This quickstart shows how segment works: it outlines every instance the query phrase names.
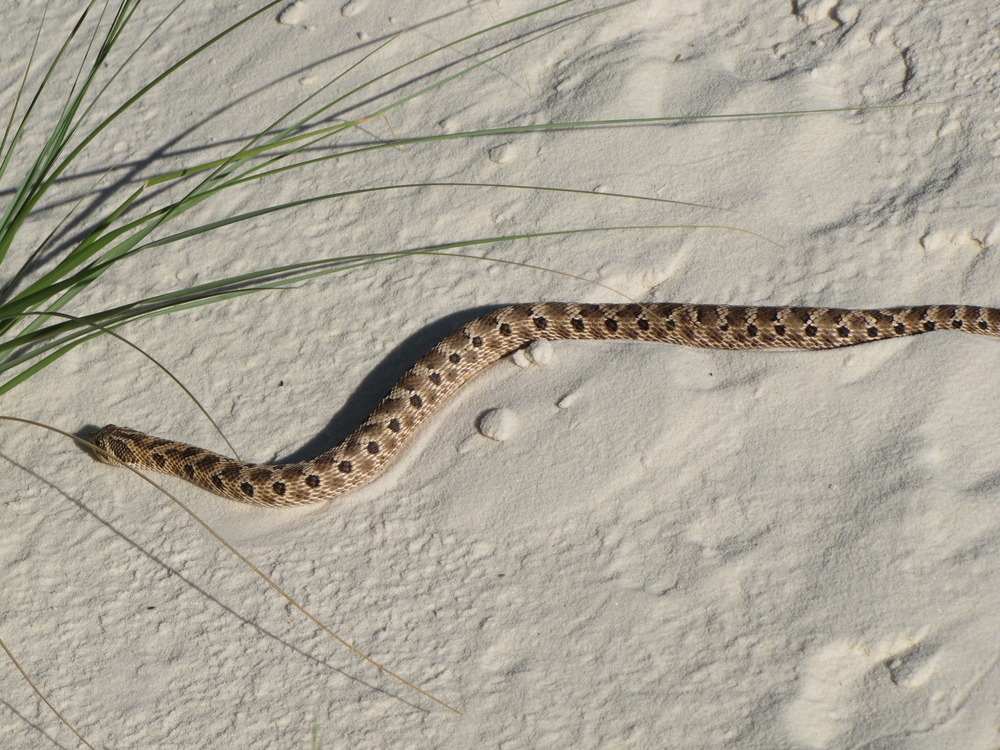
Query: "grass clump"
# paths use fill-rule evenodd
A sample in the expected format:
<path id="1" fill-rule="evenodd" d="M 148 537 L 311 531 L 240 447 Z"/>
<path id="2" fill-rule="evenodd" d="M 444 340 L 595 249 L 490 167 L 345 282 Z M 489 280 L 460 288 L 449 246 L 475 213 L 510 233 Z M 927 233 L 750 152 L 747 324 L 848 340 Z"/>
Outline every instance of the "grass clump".
<path id="1" fill-rule="evenodd" d="M 286 0 L 265 3 L 182 54 L 135 92 L 115 98 L 120 74 L 138 64 L 188 2 L 181 0 L 143 31 L 136 30 L 142 0 L 89 0 L 50 60 L 39 62 L 38 43 L 47 26 L 43 18 L 0 137 L 0 179 L 7 188 L 0 221 L 0 398 L 79 346 L 104 334 L 123 339 L 121 329 L 131 322 L 284 287 L 314 277 L 422 255 L 446 255 L 507 242 L 590 232 L 661 229 L 663 225 L 568 228 L 334 256 L 276 265 L 263 262 L 260 268 L 133 299 L 119 286 L 112 295 L 129 301 L 101 308 L 111 271 L 136 258 L 139 272 L 149 251 L 158 250 L 157 265 L 170 264 L 170 247 L 219 229 L 313 203 L 382 192 L 425 188 L 557 191 L 585 197 L 593 192 L 562 187 L 462 182 L 402 183 L 338 190 L 185 224 L 190 215 L 204 216 L 228 191 L 260 182 L 265 193 L 278 180 L 293 179 L 298 170 L 375 152 L 442 141 L 559 129 L 637 125 L 699 118 L 667 117 L 535 124 L 351 144 L 343 136 L 377 120 L 390 125 L 393 110 L 565 28 L 628 3 L 610 3 L 596 11 L 576 12 L 577 0 L 564 0 L 477 30 L 396 65 L 380 68 L 391 39 L 370 45 L 337 75 L 268 124 L 253 127 L 254 135 L 216 158 L 171 168 L 123 189 L 99 193 L 100 181 L 64 205 L 58 189 L 85 176 L 89 152 L 136 113 L 146 96 L 199 63 L 221 42 L 239 35 L 246 25 L 269 18 Z M 54 219 L 38 241 L 28 245 L 25 230 L 41 212 Z M 315 623 L 340 639 L 216 534 L 219 540 Z M 444 55 L 478 39 L 488 51 L 458 60 Z M 662 199 L 604 193 L 600 200 L 641 200 L 672 203 Z M 390 672 L 393 677 L 452 710 L 449 706 Z M 346 643 L 348 647 L 383 671 L 389 671 Z M 55 118 L 49 117 L 50 102 L 59 102 Z M 345 82 L 369 70 L 355 86 Z M 358 112 L 344 120 L 342 112 Z"/>
<path id="2" fill-rule="evenodd" d="M 99 336 L 110 335 L 131 346 L 118 330 L 134 321 L 218 302 L 365 265 L 513 239 L 497 237 L 425 247 L 329 257 L 299 263 L 267 266 L 103 308 L 91 301 L 104 297 L 107 272 L 143 254 L 228 226 L 317 201 L 328 201 L 363 193 L 427 187 L 427 183 L 395 184 L 310 196 L 182 227 L 183 216 L 231 189 L 252 182 L 285 178 L 308 165 L 404 145 L 519 131 L 512 127 L 337 148 L 336 138 L 482 66 L 592 14 L 558 17 L 559 11 L 577 0 L 567 0 L 488 26 L 364 79 L 362 83 L 337 93 L 334 86 L 362 66 L 372 67 L 390 39 L 365 50 L 341 73 L 220 158 L 169 170 L 122 190 L 98 191 L 101 179 L 115 171 L 115 165 L 67 205 L 59 188 L 86 177 L 87 158 L 116 127 L 128 127 L 128 118 L 153 91 L 202 60 L 208 51 L 252 22 L 275 12 L 286 0 L 265 3 L 186 52 L 133 93 L 115 98 L 116 82 L 127 68 L 135 66 L 188 2 L 180 0 L 143 34 L 134 28 L 142 0 L 88 0 L 51 59 L 40 63 L 39 40 L 49 31 L 43 16 L 7 116 L 0 144 L 0 180 L 8 188 L 0 220 L 0 396 L 4 396 L 77 347 Z M 479 59 L 440 63 L 431 75 L 416 76 L 396 94 L 356 118 L 328 124 L 331 112 L 347 108 L 350 101 L 386 99 L 377 87 L 460 44 L 509 29 L 517 30 Z M 206 525 L 209 532 L 314 623 L 374 666 L 446 708 L 452 708 L 374 661 L 332 632 Z M 89 748 L 90 744 L 33 683 L 5 643 L 0 644 L 36 692 Z M 41 214 L 54 218 L 40 240 L 26 248 L 26 228 Z M 454 182 L 436 186 L 567 190 Z M 127 296 L 127 289 L 114 288 L 115 296 Z M 161 253 L 156 263 L 170 262 Z"/>

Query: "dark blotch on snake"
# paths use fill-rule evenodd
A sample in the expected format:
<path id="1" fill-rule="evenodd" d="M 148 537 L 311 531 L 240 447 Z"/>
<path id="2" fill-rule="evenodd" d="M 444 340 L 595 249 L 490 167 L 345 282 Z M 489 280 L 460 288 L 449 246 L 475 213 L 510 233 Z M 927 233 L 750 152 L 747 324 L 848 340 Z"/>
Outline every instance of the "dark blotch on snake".
<path id="1" fill-rule="evenodd" d="M 241 483 L 240 489 L 249 497 L 253 497 L 254 493 L 254 489 L 253 485 L 248 482 Z"/>
<path id="2" fill-rule="evenodd" d="M 286 487 L 284 483 L 280 482 L 276 482 L 272 485 L 272 489 L 275 494 L 279 496 L 283 496 L 286 491 Z"/>
<path id="3" fill-rule="evenodd" d="M 398 419 L 394 418 L 387 423 L 388 429 L 393 432 L 398 433 L 401 429 L 401 425 Z"/>
<path id="4" fill-rule="evenodd" d="M 900 335 L 905 334 L 906 328 L 904 324 L 899 323 L 894 326 L 895 332 Z"/>
<path id="5" fill-rule="evenodd" d="M 456 353 L 452 353 L 448 358 L 451 363 L 456 364 L 460 363 L 462 358 L 460 354 Z"/>
<path id="6" fill-rule="evenodd" d="M 353 464 L 349 461 L 345 460 L 338 463 L 338 470 L 345 474 L 350 473 L 353 469 Z"/>
<path id="7" fill-rule="evenodd" d="M 305 483 L 310 487 L 315 488 L 319 487 L 321 483 L 321 478 L 317 475 L 308 475 L 305 479 Z M 349 462 L 343 461 L 345 462 L 341 462 L 340 467 L 346 464 L 350 466 Z M 341 468 L 341 471 L 344 471 L 343 468 Z"/>
<path id="8" fill-rule="evenodd" d="M 963 324 L 963 321 L 959 319 L 955 319 L 953 320 L 952 321 L 952 326 L 954 329 L 958 329 L 962 328 Z"/>
<path id="9" fill-rule="evenodd" d="M 872 326 L 867 329 L 868 337 L 874 338 L 878 336 L 878 330 L 876 326 Z"/>
<path id="10" fill-rule="evenodd" d="M 510 335 L 512 332 L 511 326 L 506 323 L 502 323 L 499 327 L 500 333 L 504 335 Z"/>
<path id="11" fill-rule="evenodd" d="M 933 321 L 926 321 L 923 326 L 925 331 L 929 332 L 936 329 L 936 323 Z"/>
<path id="12" fill-rule="evenodd" d="M 747 334 L 752 338 L 757 336 L 758 332 L 758 328 L 753 324 L 748 324 L 746 330 Z"/>
<path id="13" fill-rule="evenodd" d="M 845 326 L 841 326 L 837 328 L 838 335 L 843 338 L 846 338 L 850 336 L 850 329 Z"/>
<path id="14" fill-rule="evenodd" d="M 436 372 L 432 372 L 429 376 L 429 380 L 436 385 L 440 385 L 442 381 L 442 377 L 440 373 Z"/>
<path id="15" fill-rule="evenodd" d="M 184 464 L 183 469 L 185 473 L 189 479 L 193 479 L 195 475 L 195 470 L 193 466 L 189 464 Z"/>
<path id="16" fill-rule="evenodd" d="M 472 346 L 478 348 L 482 346 L 484 342 L 482 336 L 476 336 L 471 339 Z"/>
<path id="17" fill-rule="evenodd" d="M 648 331 L 650 329 L 650 325 L 649 321 L 643 318 L 639 318 L 637 321 L 637 324 L 640 329 L 644 331 Z"/>
<path id="18" fill-rule="evenodd" d="M 377 441 L 371 441 L 367 444 L 366 448 L 369 453 L 373 455 L 378 454 L 381 449 Z"/>
<path id="19" fill-rule="evenodd" d="M 810 324 L 805 327 L 804 332 L 806 336 L 813 337 L 817 335 L 818 330 L 815 325 Z"/>
<path id="20" fill-rule="evenodd" d="M 777 323 L 774 327 L 774 332 L 779 336 L 783 336 L 786 334 L 786 330 L 785 326 Z"/>
<path id="21" fill-rule="evenodd" d="M 618 329 L 618 322 L 610 317 L 605 320 L 605 325 L 608 330 L 615 333 Z"/>
<path id="22" fill-rule="evenodd" d="M 421 408 L 423 405 L 423 401 L 418 394 L 413 394 L 410 398 L 410 403 L 413 407 L 417 408 Z"/>
<path id="23" fill-rule="evenodd" d="M 163 468 L 166 464 L 166 458 L 162 454 L 158 453 L 152 453 L 152 457 L 154 461 L 159 467 Z"/>
<path id="24" fill-rule="evenodd" d="M 224 483 L 219 475 L 212 475 L 211 480 L 214 486 L 220 491 L 224 490 Z"/>
<path id="25" fill-rule="evenodd" d="M 572 318 L 571 323 L 572 327 L 577 331 L 585 331 L 585 325 L 584 321 L 580 318 Z"/>
<path id="26" fill-rule="evenodd" d="M 533 319 L 534 324 L 538 329 L 543 330 L 547 328 L 548 324 L 548 320 L 542 316 L 538 316 Z"/>

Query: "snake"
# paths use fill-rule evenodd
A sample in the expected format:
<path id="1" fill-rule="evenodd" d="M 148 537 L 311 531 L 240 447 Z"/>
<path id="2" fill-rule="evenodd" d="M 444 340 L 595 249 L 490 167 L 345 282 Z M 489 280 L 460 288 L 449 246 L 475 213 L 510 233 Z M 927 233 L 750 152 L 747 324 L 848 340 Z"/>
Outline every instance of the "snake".
<path id="1" fill-rule="evenodd" d="M 537 340 L 617 340 L 655 342 L 723 350 L 788 349 L 823 350 L 947 329 L 1000 338 L 1000 308 L 959 305 L 912 306 L 877 309 L 853 309 L 795 306 L 741 306 L 720 304 L 539 302 L 506 306 L 476 318 L 439 342 L 409 369 L 361 425 L 341 443 L 308 461 L 273 464 L 250 464 L 192 445 L 109 424 L 89 436 L 97 461 L 154 471 L 184 479 L 207 491 L 232 500 L 271 507 L 297 506 L 330 501 L 375 479 L 403 452 L 419 428 L 469 380 L 498 361 Z"/>

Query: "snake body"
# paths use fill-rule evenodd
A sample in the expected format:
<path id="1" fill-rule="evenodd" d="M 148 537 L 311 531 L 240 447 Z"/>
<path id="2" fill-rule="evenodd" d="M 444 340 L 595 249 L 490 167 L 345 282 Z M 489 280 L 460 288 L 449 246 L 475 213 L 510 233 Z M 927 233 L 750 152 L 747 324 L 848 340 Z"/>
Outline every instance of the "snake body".
<path id="1" fill-rule="evenodd" d="M 194 446 L 110 424 L 90 436 L 98 461 L 122 463 L 179 477 L 213 493 L 241 502 L 270 506 L 291 506 L 329 501 L 374 479 L 406 446 L 418 428 L 468 380 L 498 360 L 536 340 L 634 340 L 721 349 L 829 349 L 944 329 L 1000 337 L 1000 309 L 973 306 L 943 305 L 872 309 L 847 309 L 808 307 L 759 307 L 700 304 L 594 304 L 547 302 L 507 306 L 475 319 L 441 341 L 405 373 L 371 415 L 343 442 L 311 460 L 297 463 L 262 465 L 246 463 Z"/>

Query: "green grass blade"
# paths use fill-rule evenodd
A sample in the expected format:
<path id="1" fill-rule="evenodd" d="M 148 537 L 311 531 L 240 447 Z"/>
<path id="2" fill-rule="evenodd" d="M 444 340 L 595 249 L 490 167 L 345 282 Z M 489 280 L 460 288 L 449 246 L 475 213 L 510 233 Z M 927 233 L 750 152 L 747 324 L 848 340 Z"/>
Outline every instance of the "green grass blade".
<path id="1" fill-rule="evenodd" d="M 94 184 L 92 188 L 81 195 L 70 208 L 62 218 L 32 252 L 21 266 L 11 277 L 0 291 L 0 300 L 6 299 L 15 287 L 28 273 L 42 253 L 49 245 L 92 192 L 114 168 L 109 168 Z M 110 214 L 116 218 L 123 212 L 121 207 Z M 10 328 L 0 323 L 0 335 Z M 102 225 L 110 223 L 105 221 Z"/>
<path id="2" fill-rule="evenodd" d="M 45 292 L 58 291 L 52 284 L 58 279 L 87 261 L 91 257 L 109 244 L 109 241 L 122 233 L 101 236 L 102 232 L 110 222 L 106 222 L 95 233 L 71 253 L 54 269 L 27 289 L 0 312 L 9 315 L 14 315 L 25 312 L 42 302 L 46 297 Z M 124 257 L 145 236 L 159 225 L 188 209 L 205 198 L 220 187 L 206 181 L 192 191 L 185 198 L 169 207 L 165 214 L 159 214 L 153 225 L 147 227 L 138 234 L 125 242 L 115 247 L 112 252 L 113 256 Z M 459 72 L 448 78 L 449 81 L 498 56 L 494 55 L 484 61 L 478 62 L 476 65 Z M 56 305 L 60 307 L 70 300 L 81 289 L 77 289 L 66 296 Z M 564 4 L 570 0 L 564 0 L 564 3 L 558 3 L 547 8 L 518 18 L 529 17 Z M 512 22 L 518 19 L 513 19 L 502 24 L 497 24 L 487 29 L 494 29 Z M 86 277 L 88 283 L 92 283 L 96 276 L 88 273 Z M 435 50 L 438 51 L 453 46 L 454 42 L 447 45 L 443 45 Z M 481 31 L 463 38 L 465 39 L 471 38 L 485 32 Z M 227 175 L 217 173 L 214 177 L 221 179 Z M 430 86 L 420 90 L 425 92 L 436 86 Z M 142 247 L 156 246 L 150 243 Z M 523 42 L 515 47 L 520 46 L 529 42 Z M 232 166 L 232 158 L 227 162 Z M 228 28 L 231 30 L 237 26 L 235 25 Z M 400 69 L 406 66 L 396 66 Z M 214 39 L 221 38 L 221 34 Z M 128 229 L 137 225 L 133 224 Z M 184 59 L 190 59 L 191 55 Z M 365 85 L 371 85 L 370 81 Z M 341 126 L 337 129 L 341 129 L 345 126 Z M 248 17 L 241 22 L 247 21 Z M 192 55 L 197 53 L 197 49 Z M 135 196 L 130 200 L 134 200 Z"/>
<path id="3" fill-rule="evenodd" d="M 94 335 L 86 337 L 61 350 L 46 360 L 42 368 L 55 361 L 83 341 L 92 338 L 98 334 L 107 334 L 136 351 L 158 368 L 174 382 L 196 406 L 208 420 L 219 434 L 234 456 L 238 456 L 237 452 L 216 421 L 189 389 L 165 366 L 150 354 L 136 344 L 112 330 L 108 327 L 94 321 L 63 313 L 55 312 L 40 312 L 31 314 L 38 317 L 56 317 L 77 322 L 95 331 Z M 5 391 L 0 388 L 0 396 Z M 30 374 L 34 374 L 39 370 L 35 370 Z"/>
<path id="4" fill-rule="evenodd" d="M 48 9 L 48 3 L 42 8 L 42 14 L 23 74 L 19 83 L 0 145 L 0 153 L 2 157 L 0 161 L 0 179 L 5 174 L 16 148 L 22 128 L 18 129 L 17 136 L 12 137 L 12 131 L 21 99 L 26 87 L 28 77 L 33 65 L 38 46 Z M 10 139 L 10 148 L 8 148 L 8 139 Z"/>
<path id="5" fill-rule="evenodd" d="M 347 255 L 294 263 L 246 273 L 140 300 L 82 318 L 81 321 L 97 322 L 107 327 L 115 327 L 121 323 L 191 307 L 255 291 L 267 290 L 361 267 L 417 256 L 438 254 L 444 251 L 516 241 L 594 233 L 676 229 L 736 231 L 776 244 L 764 237 L 749 230 L 722 225 L 622 225 L 605 227 L 590 227 L 470 239 L 405 250 Z M 81 323 L 72 321 L 45 328 L 0 344 L 0 355 L 5 355 L 24 347 L 79 328 Z M 19 359 L 9 359 L 0 364 L 0 373 L 30 360 L 31 353 L 20 355 Z M 258 283 L 262 286 L 246 288 L 249 283 Z"/>
<path id="6" fill-rule="evenodd" d="M 625 0 L 615 5 L 587 13 L 532 36 L 528 39 L 503 50 L 437 82 L 399 99 L 360 119 L 332 126 L 308 133 L 279 138 L 256 148 L 248 147 L 243 155 L 249 157 L 256 156 L 281 147 L 305 140 L 307 142 L 289 153 L 294 153 L 312 144 L 311 138 L 323 139 L 373 118 L 470 72 L 500 57 L 556 31 L 596 14 L 629 4 L 638 0 Z M 290 132 L 321 115 L 334 106 L 361 92 L 379 82 L 411 66 L 460 44 L 524 20 L 555 10 L 577 0 L 562 0 L 562 1 L 489 26 L 442 45 L 372 78 L 314 111 L 284 132 Z M 169 173 L 153 180 L 164 181 L 227 165 L 233 160 L 229 157 Z M 276 159 L 284 158 L 289 154 L 283 154 Z"/>
<path id="7" fill-rule="evenodd" d="M 45 92 L 52 77 L 66 53 L 72 41 L 80 30 L 86 18 L 96 3 L 96 0 L 91 0 L 70 32 L 48 67 L 15 132 L 6 158 L 13 154 L 16 144 L 20 140 L 35 108 Z M 30 195 L 30 190 L 42 168 L 42 160 L 49 142 L 30 168 L 28 174 L 20 183 L 12 199 L 0 220 L 0 263 L 2 263 L 13 237 L 10 227 L 13 217 Z"/>
<path id="8" fill-rule="evenodd" d="M 243 17 L 199 46 L 155 77 L 116 109 L 83 137 L 78 145 L 57 165 L 47 173 L 45 179 L 38 183 L 34 188 L 17 207 L 4 230 L 4 236 L 0 237 L 0 262 L 2 262 L 13 236 L 31 211 L 51 186 L 73 161 L 104 129 L 160 83 L 223 38 L 284 0 L 272 0 L 261 8 Z"/>

